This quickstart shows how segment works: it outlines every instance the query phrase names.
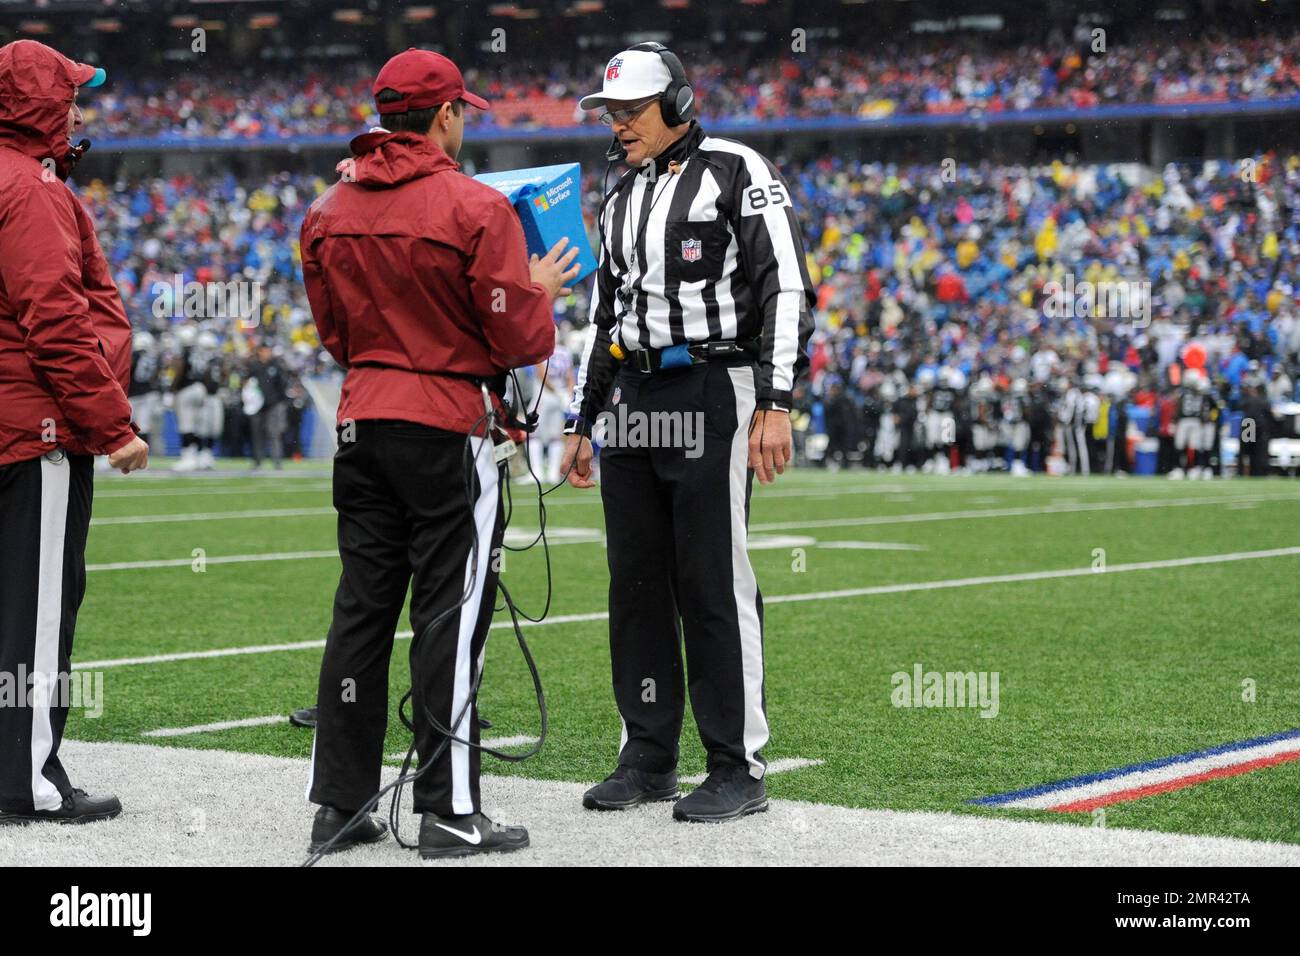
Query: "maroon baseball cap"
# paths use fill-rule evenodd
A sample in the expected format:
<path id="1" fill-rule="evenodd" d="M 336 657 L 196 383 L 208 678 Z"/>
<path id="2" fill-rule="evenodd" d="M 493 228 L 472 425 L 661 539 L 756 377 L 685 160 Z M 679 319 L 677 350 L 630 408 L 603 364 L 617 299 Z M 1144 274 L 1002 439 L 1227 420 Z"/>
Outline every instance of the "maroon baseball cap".
<path id="1" fill-rule="evenodd" d="M 435 52 L 411 48 L 387 60 L 371 87 L 376 99 L 382 89 L 393 89 L 404 96 L 401 100 L 377 104 L 379 114 L 391 114 L 437 107 L 443 103 L 461 99 L 478 109 L 489 109 L 488 101 L 466 90 L 461 72 L 452 60 Z"/>

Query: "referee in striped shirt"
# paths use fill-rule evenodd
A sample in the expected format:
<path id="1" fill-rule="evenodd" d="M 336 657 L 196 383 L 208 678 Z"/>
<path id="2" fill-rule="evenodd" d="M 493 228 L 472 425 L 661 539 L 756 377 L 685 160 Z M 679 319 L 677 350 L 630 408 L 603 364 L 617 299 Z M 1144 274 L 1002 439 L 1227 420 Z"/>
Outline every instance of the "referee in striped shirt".
<path id="1" fill-rule="evenodd" d="M 675 820 L 722 821 L 767 809 L 762 750 L 769 737 L 764 696 L 762 601 L 747 553 L 748 505 L 753 475 L 768 484 L 791 462 L 790 400 L 794 382 L 805 366 L 815 298 L 788 188 L 771 163 L 746 145 L 706 135 L 692 118 L 693 94 L 680 61 L 661 45 L 646 42 L 617 54 L 605 67 L 603 90 L 581 100 L 582 109 L 599 109 L 616 137 L 608 157 L 629 167 L 600 207 L 600 254 L 588 336 L 571 406 L 563 467 L 574 487 L 591 488 L 592 428 L 601 440 L 601 480 L 610 575 L 610 633 L 614 691 L 623 726 L 617 769 L 583 796 L 588 809 L 620 809 L 651 801 L 674 800 Z M 692 709 L 708 756 L 708 780 L 680 800 L 676 772 L 686 692 L 680 646 L 684 637 Z"/>

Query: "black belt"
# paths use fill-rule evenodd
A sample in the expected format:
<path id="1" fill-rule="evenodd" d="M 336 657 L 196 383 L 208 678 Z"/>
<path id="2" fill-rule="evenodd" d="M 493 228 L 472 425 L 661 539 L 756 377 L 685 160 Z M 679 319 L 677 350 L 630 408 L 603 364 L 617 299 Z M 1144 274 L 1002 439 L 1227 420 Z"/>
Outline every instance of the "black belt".
<path id="1" fill-rule="evenodd" d="M 743 343 L 727 340 L 673 346 L 666 349 L 648 348 L 634 351 L 629 354 L 627 363 L 630 368 L 645 374 L 651 374 L 667 368 L 675 368 L 721 360 L 755 360 L 758 353 L 758 342 Z M 689 362 L 682 360 L 683 350 Z"/>
<path id="2" fill-rule="evenodd" d="M 504 396 L 507 373 L 498 373 L 494 375 L 483 375 L 447 370 L 418 369 L 370 360 L 349 363 L 349 368 L 375 368 L 402 371 L 422 375 L 438 376 L 463 379 L 477 385 L 486 385 L 499 396 Z"/>

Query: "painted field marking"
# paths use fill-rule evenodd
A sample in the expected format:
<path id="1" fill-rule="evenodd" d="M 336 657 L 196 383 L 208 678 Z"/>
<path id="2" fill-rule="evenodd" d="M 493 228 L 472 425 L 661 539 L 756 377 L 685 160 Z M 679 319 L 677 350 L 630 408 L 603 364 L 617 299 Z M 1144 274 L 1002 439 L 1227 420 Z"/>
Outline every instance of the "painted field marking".
<path id="1" fill-rule="evenodd" d="M 515 735 L 494 738 L 480 739 L 480 746 L 491 749 L 497 749 L 520 746 L 531 746 L 537 743 L 538 738 L 530 735 Z M 386 760 L 401 762 L 405 760 L 406 750 L 387 755 Z"/>
<path id="2" fill-rule="evenodd" d="M 202 560 L 205 565 L 215 565 L 272 561 L 282 561 L 333 558 L 338 559 L 338 549 L 315 551 L 283 552 L 220 556 L 205 556 Z M 175 567 L 189 567 L 200 559 L 194 558 L 176 558 L 90 564 L 86 566 L 87 572 L 129 570 Z"/>
<path id="3" fill-rule="evenodd" d="M 868 526 L 940 521 L 1011 517 L 1046 514 L 1257 502 L 1300 500 L 1299 494 L 1232 498 L 1211 498 L 1090 503 L 1073 506 L 1051 506 L 920 513 L 780 522 L 756 523 L 748 526 L 751 533 L 849 526 Z M 219 556 L 204 558 L 208 564 L 219 564 L 337 557 L 335 551 L 317 551 Z M 188 566 L 194 559 L 180 558 L 92 564 L 87 566 L 87 571 L 106 571 Z M 593 543 L 602 538 L 585 537 L 549 542 L 554 545 Z M 520 543 L 526 543 L 536 536 L 536 529 L 519 529 L 507 533 L 520 535 Z M 131 523 L 147 523 L 144 516 L 133 516 Z M 247 512 L 219 513 L 232 516 L 251 514 Z M 184 516 L 162 516 L 169 520 Z M 312 512 L 319 509 L 296 509 Z M 116 519 L 94 519 L 108 521 Z"/>
<path id="4" fill-rule="evenodd" d="M 813 759 L 797 757 L 781 758 L 767 762 L 766 775 L 782 773 L 805 768 L 824 765 L 825 761 L 820 759 Z M 696 785 L 702 784 L 707 778 L 707 774 L 701 773 L 680 778 L 680 782 L 685 784 Z"/>
<path id="5" fill-rule="evenodd" d="M 841 540 L 839 541 L 828 541 L 818 543 L 818 548 L 826 549 L 864 550 L 887 551 L 928 551 L 928 546 L 902 543 L 853 540 Z"/>
<path id="6" fill-rule="evenodd" d="M 155 524 L 160 523 L 181 523 L 211 521 L 228 521 L 232 520 L 321 516 L 336 514 L 333 506 L 323 507 L 279 509 L 265 509 L 177 514 L 139 515 L 110 516 L 91 519 L 91 526 Z"/>
<path id="7" fill-rule="evenodd" d="M 316 481 L 311 487 L 230 487 L 159 489 L 124 491 L 96 491 L 94 500 L 168 497 L 177 496 L 209 496 L 240 495 L 249 496 L 265 494 L 298 494 L 331 490 L 332 484 L 327 481 Z"/>
<path id="8" fill-rule="evenodd" d="M 1142 499 L 1130 501 L 1093 502 L 1062 506 L 1026 506 L 1010 508 L 918 513 L 760 523 L 749 525 L 749 531 L 771 531 L 808 529 L 828 527 L 881 525 L 957 520 L 1014 517 L 1034 515 L 1212 505 L 1246 501 L 1277 501 L 1300 500 L 1300 494 L 1246 496 L 1231 498 Z"/>
<path id="9" fill-rule="evenodd" d="M 1007 793 L 972 799 L 968 803 L 1001 808 L 1049 810 L 1059 812 L 1088 812 L 1097 808 L 1181 789 L 1212 780 L 1238 775 L 1300 758 L 1300 728 L 1209 748 Z"/>
<path id="10" fill-rule="evenodd" d="M 1105 578 L 1117 574 L 1139 571 L 1186 567 L 1300 555 L 1300 546 L 1265 550 L 1208 555 L 1109 565 L 1103 573 L 1092 566 L 990 576 L 916 582 L 829 591 L 810 592 L 764 597 L 764 605 L 884 595 L 977 586 L 1079 577 Z M 324 647 L 323 639 L 289 644 L 259 645 L 76 663 L 73 670 L 87 670 L 139 664 L 147 664 Z M 608 611 L 553 616 L 539 622 L 520 620 L 521 627 L 533 627 L 608 619 Z M 491 629 L 512 628 L 511 620 L 492 622 Z M 411 638 L 411 631 L 396 634 L 397 639 Z"/>
<path id="11" fill-rule="evenodd" d="M 283 722 L 287 722 L 287 718 L 281 715 L 266 716 L 217 722 L 208 724 L 174 728 L 162 728 L 143 732 L 141 736 L 154 738 L 183 736 L 220 731 L 237 728 L 268 725 Z"/>

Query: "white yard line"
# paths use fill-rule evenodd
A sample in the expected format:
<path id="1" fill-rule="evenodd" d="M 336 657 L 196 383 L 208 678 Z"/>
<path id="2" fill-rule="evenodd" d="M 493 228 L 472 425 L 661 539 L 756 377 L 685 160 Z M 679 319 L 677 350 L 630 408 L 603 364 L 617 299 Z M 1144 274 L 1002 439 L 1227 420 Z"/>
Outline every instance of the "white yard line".
<path id="1" fill-rule="evenodd" d="M 479 740 L 482 747 L 493 749 L 522 746 L 531 746 L 536 744 L 538 738 L 528 735 L 509 736 L 483 739 Z M 404 761 L 407 752 L 403 751 L 389 754 L 386 759 L 399 762 Z"/>
<path id="2" fill-rule="evenodd" d="M 796 530 L 827 527 L 883 525 L 941 521 L 998 518 L 1050 514 L 1075 513 L 1215 505 L 1246 501 L 1255 502 L 1300 500 L 1300 494 L 1241 496 L 1230 498 L 1190 498 L 1166 500 L 1154 499 L 1082 503 L 1070 505 L 1027 506 L 1010 508 L 914 513 L 860 517 L 845 517 L 750 524 L 750 531 Z"/>
<path id="3" fill-rule="evenodd" d="M 957 520 L 986 519 L 1050 514 L 1217 505 L 1239 508 L 1246 503 L 1300 500 L 1300 494 L 1252 496 L 1106 502 L 940 512 L 931 512 L 758 523 L 751 523 L 750 532 L 765 532 L 851 526 L 855 527 Z M 290 509 L 282 512 L 232 512 L 195 516 L 132 516 L 130 521 L 115 519 L 94 519 L 108 523 L 150 523 L 154 521 L 215 520 L 222 517 L 328 513 L 333 515 L 333 509 Z M 221 556 L 204 558 L 207 564 L 226 564 L 338 557 L 334 550 Z M 189 566 L 194 559 L 179 558 L 93 564 L 87 566 L 87 571 L 107 571 Z M 598 529 L 552 529 L 558 540 L 548 540 L 551 546 L 571 544 L 603 543 L 604 538 Z M 536 537 L 536 529 L 514 529 L 508 533 L 512 542 L 524 544 Z"/>
<path id="4" fill-rule="evenodd" d="M 219 556 L 205 556 L 202 560 L 205 565 L 215 565 L 275 561 L 283 561 L 332 558 L 338 560 L 338 549 L 316 551 L 280 552 L 269 553 Z M 173 567 L 188 567 L 201 559 L 195 558 L 177 558 L 89 564 L 85 567 L 87 571 L 105 571 L 128 570 Z"/>
<path id="5" fill-rule="evenodd" d="M 1295 556 L 1300 554 L 1300 546 L 1264 550 L 1226 553 L 1109 565 L 1104 572 L 1092 567 L 1071 568 L 885 585 L 764 597 L 764 605 L 828 600 L 1001 584 L 1092 576 L 1105 577 L 1125 573 Z M 323 639 L 289 644 L 261 645 L 75 663 L 73 670 L 94 670 L 120 666 L 161 663 L 237 655 L 266 653 L 324 647 Z M 539 622 L 520 620 L 520 626 L 531 627 L 606 620 L 609 612 L 591 612 L 580 614 L 556 615 Z M 494 622 L 491 627 L 495 629 L 512 627 L 512 622 L 507 619 Z M 396 634 L 399 639 L 412 637 L 411 632 L 406 631 Z"/>
<path id="6" fill-rule="evenodd" d="M 824 549 L 893 551 L 928 551 L 928 546 L 903 543 L 852 540 L 837 540 L 818 543 L 818 547 Z"/>
<path id="7" fill-rule="evenodd" d="M 298 517 L 334 515 L 336 510 L 331 506 L 325 507 L 281 509 L 264 509 L 233 511 L 172 514 L 110 516 L 92 519 L 91 526 L 155 524 L 160 523 L 176 523 Z"/>
<path id="8" fill-rule="evenodd" d="M 255 495 L 270 494 L 298 494 L 317 491 L 329 491 L 333 487 L 330 482 L 317 480 L 313 487 L 253 487 L 241 486 L 231 487 L 159 489 L 124 491 L 95 491 L 94 500 L 168 497 L 177 496 L 207 496 L 240 495 L 251 497 Z"/>
<path id="9" fill-rule="evenodd" d="M 208 724 L 175 728 L 163 728 L 142 732 L 143 737 L 171 737 L 192 735 L 238 728 L 269 725 L 285 721 L 285 717 L 281 715 L 266 716 L 217 722 Z"/>
<path id="10" fill-rule="evenodd" d="M 657 866 L 924 865 L 1195 866 L 1300 865 L 1300 846 L 1230 838 L 1007 819 L 996 816 L 851 808 L 772 798 L 768 812 L 720 826 L 691 826 L 673 822 L 669 804 L 655 804 L 617 813 L 594 813 L 581 808 L 581 795 L 591 782 L 545 781 L 485 774 L 482 781 L 483 809 L 492 819 L 528 826 L 532 845 L 524 851 L 461 862 L 421 864 L 416 853 L 400 849 L 391 838 L 324 859 L 320 866 L 415 867 L 617 865 Z M 302 800 L 309 760 L 150 744 L 95 744 L 69 740 L 61 747 L 62 758 L 99 792 L 118 794 L 125 810 L 113 823 L 79 828 L 74 840 L 56 824 L 0 828 L 0 859 L 14 866 L 287 866 L 304 860 L 314 808 Z M 414 815 L 406 814 L 401 821 L 408 840 L 419 825 Z M 395 779 L 395 767 L 383 771 L 384 783 Z"/>

